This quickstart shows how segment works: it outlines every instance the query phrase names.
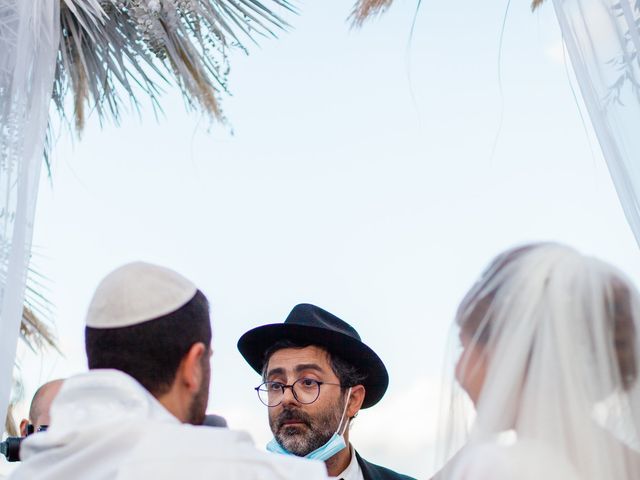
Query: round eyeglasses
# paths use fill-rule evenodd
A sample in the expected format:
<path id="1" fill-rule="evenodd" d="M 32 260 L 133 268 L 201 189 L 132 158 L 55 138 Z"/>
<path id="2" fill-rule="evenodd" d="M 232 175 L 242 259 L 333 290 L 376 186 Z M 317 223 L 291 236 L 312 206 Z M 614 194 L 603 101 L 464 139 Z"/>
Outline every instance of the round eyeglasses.
<path id="1" fill-rule="evenodd" d="M 324 382 L 309 378 L 301 378 L 289 385 L 274 381 L 268 381 L 255 388 L 261 402 L 268 407 L 275 407 L 282 403 L 286 389 L 290 388 L 296 401 L 302 404 L 310 404 L 316 401 L 320 394 L 320 389 L 321 385 L 332 385 L 341 387 L 341 384 Z"/>

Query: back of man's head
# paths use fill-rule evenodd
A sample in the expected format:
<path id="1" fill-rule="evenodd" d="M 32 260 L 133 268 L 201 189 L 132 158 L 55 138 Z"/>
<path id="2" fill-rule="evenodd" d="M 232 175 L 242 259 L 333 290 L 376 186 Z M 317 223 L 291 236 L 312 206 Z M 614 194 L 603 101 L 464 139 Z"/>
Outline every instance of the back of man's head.
<path id="1" fill-rule="evenodd" d="M 51 404 L 58 393 L 62 385 L 64 380 L 59 379 L 48 382 L 39 387 L 35 393 L 31 402 L 28 419 L 23 419 L 20 423 L 20 432 L 21 436 L 25 436 L 29 433 L 27 429 L 30 423 L 34 431 L 38 431 L 43 427 L 47 427 L 50 423 L 50 418 L 49 413 Z"/>
<path id="2" fill-rule="evenodd" d="M 191 282 L 175 272 L 158 266 L 138 262 L 123 266 L 106 277 L 97 288 L 89 309 L 85 334 L 85 343 L 89 369 L 117 369 L 133 377 L 153 395 L 159 397 L 170 390 L 182 361 L 195 344 L 203 344 L 206 350 L 203 360 L 208 365 L 212 333 L 207 299 Z"/>

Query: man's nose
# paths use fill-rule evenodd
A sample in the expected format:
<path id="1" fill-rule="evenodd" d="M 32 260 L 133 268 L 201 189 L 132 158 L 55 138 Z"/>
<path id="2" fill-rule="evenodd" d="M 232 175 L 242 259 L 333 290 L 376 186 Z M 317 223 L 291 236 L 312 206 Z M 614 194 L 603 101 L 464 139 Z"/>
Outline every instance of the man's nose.
<path id="1" fill-rule="evenodd" d="M 283 396 L 281 404 L 285 405 L 294 404 L 299 404 L 293 393 L 293 389 L 294 388 L 290 387 L 288 388 L 284 388 Z"/>

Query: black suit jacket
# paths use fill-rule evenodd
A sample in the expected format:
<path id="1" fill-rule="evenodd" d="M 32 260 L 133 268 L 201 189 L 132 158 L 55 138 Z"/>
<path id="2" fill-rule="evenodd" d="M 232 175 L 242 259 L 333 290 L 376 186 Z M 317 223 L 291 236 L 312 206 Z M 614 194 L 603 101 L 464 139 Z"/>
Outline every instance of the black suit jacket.
<path id="1" fill-rule="evenodd" d="M 360 457 L 356 450 L 355 454 L 359 465 L 363 474 L 364 480 L 417 480 L 415 478 L 400 474 L 388 469 L 368 462 Z"/>

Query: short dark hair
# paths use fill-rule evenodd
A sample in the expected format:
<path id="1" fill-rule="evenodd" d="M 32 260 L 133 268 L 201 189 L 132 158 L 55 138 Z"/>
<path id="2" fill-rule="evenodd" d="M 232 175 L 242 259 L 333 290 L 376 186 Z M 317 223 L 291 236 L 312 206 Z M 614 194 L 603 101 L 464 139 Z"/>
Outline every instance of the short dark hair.
<path id="1" fill-rule="evenodd" d="M 85 327 L 85 344 L 89 369 L 116 369 L 128 374 L 135 379 L 156 397 L 167 392 L 171 388 L 181 361 L 193 345 L 200 342 L 209 348 L 212 336 L 208 302 L 203 293 L 198 290 L 191 300 L 174 312 L 136 325 L 109 329 Z"/>
<path id="2" fill-rule="evenodd" d="M 266 381 L 267 366 L 271 356 L 278 350 L 289 348 L 300 349 L 311 346 L 315 346 L 321 348 L 327 352 L 332 370 L 339 380 L 340 384 L 343 388 L 347 388 L 359 385 L 366 379 L 366 375 L 360 372 L 357 367 L 346 361 L 322 345 L 318 345 L 311 342 L 304 342 L 287 339 L 283 339 L 276 342 L 267 349 L 264 354 L 262 372 L 262 378 Z"/>

